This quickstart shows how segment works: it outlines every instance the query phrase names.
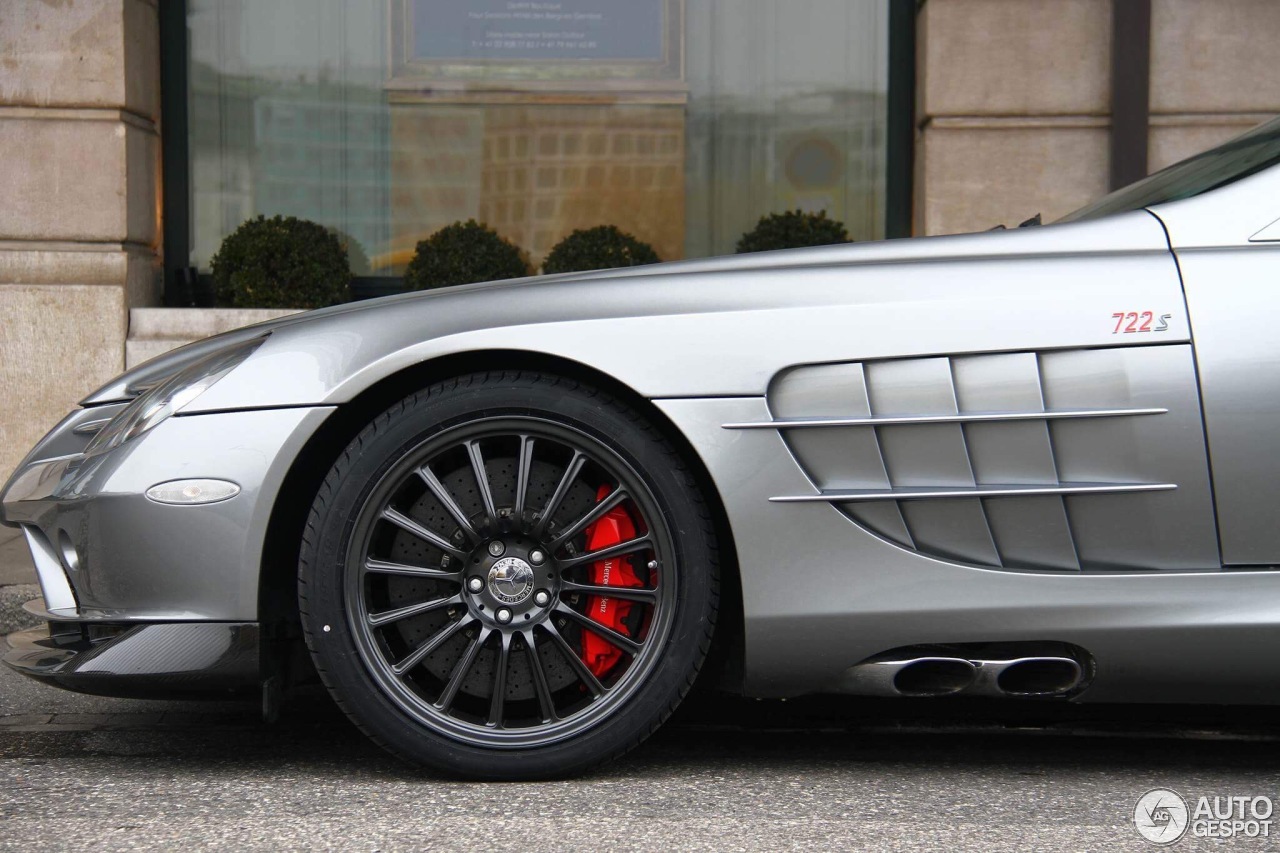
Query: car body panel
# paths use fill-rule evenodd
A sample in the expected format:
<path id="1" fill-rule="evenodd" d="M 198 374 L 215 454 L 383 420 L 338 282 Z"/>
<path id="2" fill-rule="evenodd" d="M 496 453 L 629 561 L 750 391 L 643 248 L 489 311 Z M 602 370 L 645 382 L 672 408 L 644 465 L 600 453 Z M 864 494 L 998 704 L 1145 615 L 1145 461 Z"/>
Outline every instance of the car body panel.
<path id="1" fill-rule="evenodd" d="M 770 496 L 813 489 L 774 430 L 724 430 L 722 424 L 768 418 L 764 401 L 752 398 L 661 401 L 657 404 L 697 448 L 719 491 L 732 524 L 741 577 L 745 623 L 746 693 L 772 697 L 839 689 L 845 670 L 883 651 L 906 646 L 1045 641 L 1072 643 L 1089 650 L 1098 665 L 1091 687 L 1079 696 L 1082 701 L 1153 701 L 1268 702 L 1280 699 L 1280 660 L 1255 650 L 1267 648 L 1280 622 L 1280 572 L 1011 572 L 964 565 L 913 552 L 854 527 L 838 509 L 826 504 L 769 504 Z"/>
<path id="2" fill-rule="evenodd" d="M 1280 340 L 1276 333 L 1274 315 L 1280 288 L 1280 244 L 1251 240 L 1280 214 L 1280 169 L 1273 168 L 1200 197 L 1161 205 L 1153 209 L 1165 225 L 1180 268 L 1192 316 L 1209 451 L 1215 476 L 1215 493 L 1224 561 L 1229 565 L 1274 565 L 1280 562 L 1280 466 L 1275 425 L 1280 414 Z"/>
<path id="3" fill-rule="evenodd" d="M 5 494 L 6 521 L 36 532 L 57 550 L 74 547 L 76 566 L 63 566 L 77 600 L 79 617 L 125 621 L 256 621 L 258 617 L 258 572 L 270 515 L 285 476 L 305 442 L 334 409 L 320 407 L 233 412 L 169 418 L 140 440 L 87 460 L 77 455 L 32 464 L 10 482 Z M 236 483 L 242 489 L 234 498 L 202 506 L 174 506 L 157 503 L 144 496 L 147 489 L 161 482 L 190 477 L 213 477 Z"/>
<path id="4" fill-rule="evenodd" d="M 1258 244 L 1219 249 L 1179 249 L 1178 257 L 1194 319 L 1197 358 L 1209 446 L 1215 477 L 1215 492 L 1223 558 L 1227 565 L 1280 565 L 1280 454 L 1277 450 L 1280 415 L 1280 336 L 1275 317 L 1280 288 L 1280 244 Z"/>

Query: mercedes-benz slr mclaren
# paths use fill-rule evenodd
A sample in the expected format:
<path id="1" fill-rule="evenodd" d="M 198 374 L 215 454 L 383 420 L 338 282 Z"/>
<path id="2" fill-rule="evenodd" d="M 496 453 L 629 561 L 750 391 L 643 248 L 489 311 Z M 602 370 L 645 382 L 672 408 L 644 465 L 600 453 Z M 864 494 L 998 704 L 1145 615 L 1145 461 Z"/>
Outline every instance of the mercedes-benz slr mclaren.
<path id="1" fill-rule="evenodd" d="M 1051 702 L 1277 702 L 1280 688 L 1280 468 L 1280 122 L 1273 122 L 1124 189 L 1058 223 L 975 234 L 806 249 L 469 286 L 338 306 L 232 332 L 162 355 L 91 394 L 29 453 L 3 490 L 3 522 L 25 532 L 44 597 L 31 605 L 48 627 L 16 637 L 5 662 L 29 676 L 73 690 L 130 696 L 262 689 L 271 707 L 283 691 L 317 674 L 344 710 L 374 740 L 411 762 L 475 778 L 533 778 L 579 772 L 631 749 L 656 729 L 700 678 L 757 698 L 824 693 L 927 697 L 984 695 Z"/>

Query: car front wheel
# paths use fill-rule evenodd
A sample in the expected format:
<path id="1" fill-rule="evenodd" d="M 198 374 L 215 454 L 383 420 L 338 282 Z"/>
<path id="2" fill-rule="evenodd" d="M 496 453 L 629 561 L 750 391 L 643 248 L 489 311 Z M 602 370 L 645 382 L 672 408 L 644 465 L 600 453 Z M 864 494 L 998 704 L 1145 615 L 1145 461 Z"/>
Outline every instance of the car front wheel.
<path id="1" fill-rule="evenodd" d="M 411 395 L 369 423 L 334 463 L 312 506 L 301 549 L 299 591 L 304 633 L 321 677 L 346 713 L 373 739 L 404 759 L 448 773 L 488 779 L 546 778 L 580 772 L 638 745 L 674 710 L 694 680 L 710 645 L 718 598 L 717 552 L 708 510 L 682 457 L 654 426 L 630 406 L 584 384 L 544 374 L 491 372 L 460 377 Z"/>

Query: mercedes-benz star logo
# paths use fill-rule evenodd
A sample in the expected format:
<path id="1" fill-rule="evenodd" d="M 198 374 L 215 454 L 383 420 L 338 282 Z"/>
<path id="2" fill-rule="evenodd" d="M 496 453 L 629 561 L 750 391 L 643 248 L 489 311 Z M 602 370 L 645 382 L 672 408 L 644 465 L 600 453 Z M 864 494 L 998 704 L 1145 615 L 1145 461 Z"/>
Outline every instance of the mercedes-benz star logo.
<path id="1" fill-rule="evenodd" d="M 530 594 L 534 585 L 534 572 L 525 560 L 515 557 L 506 557 L 495 562 L 488 574 L 488 586 L 494 597 L 506 604 L 517 604 L 525 600 Z"/>

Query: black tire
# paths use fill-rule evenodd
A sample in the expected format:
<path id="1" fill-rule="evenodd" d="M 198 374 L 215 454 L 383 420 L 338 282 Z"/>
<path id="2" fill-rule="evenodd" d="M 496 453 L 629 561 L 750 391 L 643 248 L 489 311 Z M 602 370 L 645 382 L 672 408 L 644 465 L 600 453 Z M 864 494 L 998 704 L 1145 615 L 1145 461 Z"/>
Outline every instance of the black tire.
<path id="1" fill-rule="evenodd" d="M 342 709 L 374 741 L 408 762 L 452 775 L 493 780 L 543 779 L 577 774 L 629 751 L 661 726 L 690 689 L 711 644 L 719 597 L 718 556 L 710 513 L 682 456 L 638 411 L 598 389 L 557 376 L 515 371 L 476 373 L 434 385 L 402 400 L 369 423 L 336 460 L 313 502 L 300 551 L 299 600 L 305 638 L 320 676 Z M 628 532 L 600 578 L 605 546 L 588 544 L 601 516 Z M 635 583 L 632 588 L 603 587 L 613 566 Z M 612 599 L 616 631 L 585 612 L 602 613 Z"/>

